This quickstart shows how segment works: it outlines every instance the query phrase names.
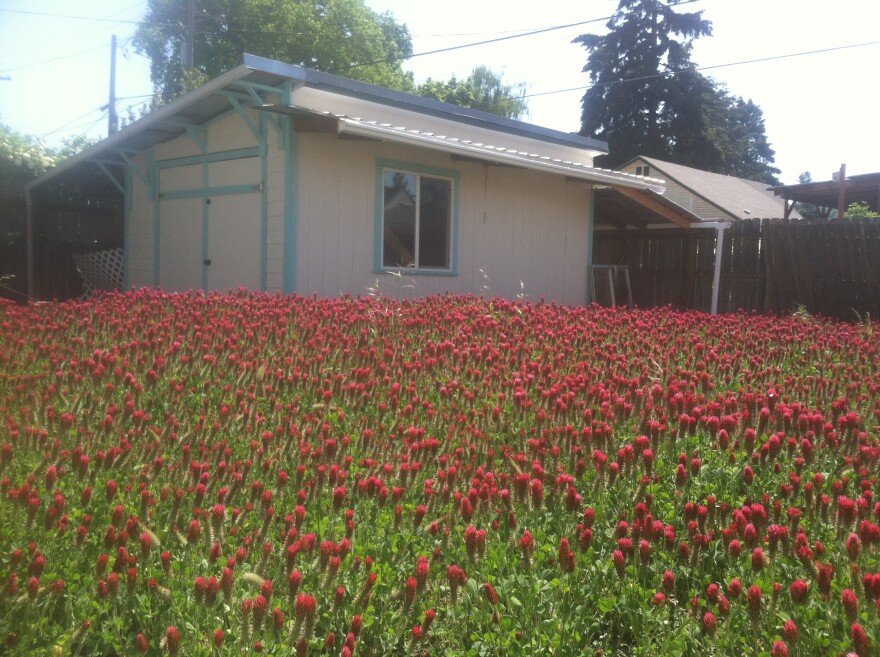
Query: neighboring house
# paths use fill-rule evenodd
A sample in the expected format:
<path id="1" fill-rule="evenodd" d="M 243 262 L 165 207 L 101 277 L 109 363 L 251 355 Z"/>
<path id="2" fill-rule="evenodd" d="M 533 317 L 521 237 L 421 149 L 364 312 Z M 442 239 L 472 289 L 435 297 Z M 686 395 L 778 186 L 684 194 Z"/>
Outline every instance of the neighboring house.
<path id="1" fill-rule="evenodd" d="M 850 204 L 857 203 L 866 205 L 868 209 L 874 212 L 880 212 L 880 172 L 847 176 L 845 164 L 840 169 L 831 180 L 778 186 L 771 189 L 775 196 L 784 200 L 786 211 L 786 218 L 791 214 L 796 215 L 796 204 L 802 203 L 813 206 L 820 217 L 829 218 L 834 210 L 837 217 L 845 217 Z"/>
<path id="2" fill-rule="evenodd" d="M 242 287 L 273 292 L 334 296 L 344 293 L 363 295 L 377 280 L 385 293 L 406 296 L 484 291 L 510 298 L 522 293 L 573 305 L 588 302 L 587 273 L 591 257 L 594 185 L 622 190 L 631 198 L 653 202 L 663 184 L 654 178 L 592 168 L 592 158 L 607 150 L 602 142 L 248 55 L 240 66 L 127 127 L 29 184 L 30 208 L 39 211 L 40 186 L 50 180 L 77 181 L 100 168 L 125 198 L 124 286 L 153 286 L 168 290 L 224 290 Z M 404 276 L 408 287 L 394 287 Z"/>
<path id="3" fill-rule="evenodd" d="M 781 198 L 776 197 L 768 184 L 705 171 L 652 158 L 639 156 L 620 167 L 623 172 L 663 179 L 666 190 L 665 198 L 697 216 L 703 221 L 726 221 L 749 218 L 782 218 L 785 214 L 785 204 Z M 795 211 L 791 217 L 800 218 Z"/>

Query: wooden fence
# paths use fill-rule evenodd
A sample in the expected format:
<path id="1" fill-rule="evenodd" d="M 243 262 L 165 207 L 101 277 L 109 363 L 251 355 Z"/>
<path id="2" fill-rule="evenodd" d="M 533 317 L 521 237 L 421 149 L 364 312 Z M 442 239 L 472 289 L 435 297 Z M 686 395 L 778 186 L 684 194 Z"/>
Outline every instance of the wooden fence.
<path id="1" fill-rule="evenodd" d="M 73 201 L 66 203 L 55 202 L 39 204 L 35 215 L 34 250 L 35 298 L 43 300 L 56 299 L 60 300 L 78 297 L 83 292 L 82 281 L 73 262 L 73 254 L 123 247 L 123 212 L 120 200 L 111 199 L 102 203 L 95 202 L 87 206 Z M 0 296 L 19 302 L 27 302 L 27 274 L 25 232 L 25 208 L 23 199 L 0 200 Z"/>
<path id="2" fill-rule="evenodd" d="M 816 220 L 749 219 L 736 222 L 726 230 L 722 255 L 718 312 L 750 311 L 784 314 L 803 308 L 812 313 L 847 320 L 880 316 L 880 220 Z M 641 307 L 669 305 L 681 309 L 710 310 L 717 234 L 714 229 L 600 230 L 595 234 L 593 264 L 625 264 L 629 267 L 634 303 Z"/>

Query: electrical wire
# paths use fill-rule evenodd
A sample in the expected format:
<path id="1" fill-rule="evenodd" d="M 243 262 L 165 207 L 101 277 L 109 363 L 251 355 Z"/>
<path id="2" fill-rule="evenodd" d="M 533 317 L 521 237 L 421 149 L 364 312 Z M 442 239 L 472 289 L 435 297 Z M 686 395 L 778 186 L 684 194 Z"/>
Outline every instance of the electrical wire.
<path id="1" fill-rule="evenodd" d="M 142 21 L 134 20 L 116 19 L 111 17 L 103 18 L 88 16 L 77 15 L 59 14 L 48 12 L 41 12 L 28 10 L 4 8 L 0 8 L 0 12 L 12 13 L 29 15 L 76 20 L 83 20 L 101 22 L 110 22 L 122 24 L 138 24 Z"/>
<path id="2" fill-rule="evenodd" d="M 876 45 L 880 45 L 880 40 L 853 44 L 847 44 L 826 48 L 769 56 L 758 58 L 705 66 L 698 66 L 631 78 L 622 79 L 591 85 L 581 86 L 524 95 L 523 98 L 528 98 L 577 91 L 583 91 L 591 88 L 602 87 L 609 87 L 627 83 L 638 82 L 658 78 L 669 77 L 688 72 L 697 72 L 772 61 L 802 56 L 832 52 Z"/>
<path id="3" fill-rule="evenodd" d="M 54 57 L 9 68 L 5 69 L 4 72 L 8 73 L 21 70 L 48 63 L 72 57 L 79 55 L 98 51 L 107 48 L 106 44 L 101 46 L 93 47 L 72 53 L 68 53 Z"/>
<path id="4" fill-rule="evenodd" d="M 107 27 L 89 31 L 88 28 L 94 27 L 93 22 L 98 21 L 112 21 L 113 17 L 130 11 L 140 6 L 142 2 L 138 2 L 116 12 L 109 17 L 102 19 L 87 17 L 81 17 L 90 23 L 62 30 L 60 34 L 54 34 L 40 41 L 29 43 L 29 50 L 40 53 L 45 47 L 63 43 L 64 47 L 68 48 L 73 44 L 88 39 L 94 39 L 101 35 L 107 33 Z M 29 58 L 28 54 L 18 53 L 18 56 L 4 57 L 5 65 L 10 66 L 17 66 Z M 0 9 L 0 11 L 17 11 Z M 131 37 L 125 41 L 131 41 Z M 53 16 L 51 13 L 46 15 Z"/>
<path id="5" fill-rule="evenodd" d="M 50 136 L 62 130 L 68 129 L 72 129 L 77 126 L 70 127 L 71 125 L 89 116 L 95 112 L 101 111 L 101 107 L 97 108 L 91 109 L 89 111 L 82 115 L 75 118 L 47 133 L 40 135 L 41 138 L 45 138 Z"/>

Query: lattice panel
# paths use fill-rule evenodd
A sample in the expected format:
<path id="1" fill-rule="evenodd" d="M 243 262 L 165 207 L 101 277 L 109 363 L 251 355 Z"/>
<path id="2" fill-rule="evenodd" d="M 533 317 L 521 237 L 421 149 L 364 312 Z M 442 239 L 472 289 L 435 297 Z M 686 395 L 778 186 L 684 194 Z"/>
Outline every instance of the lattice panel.
<path id="1" fill-rule="evenodd" d="M 83 299 L 99 291 L 118 291 L 122 289 L 124 278 L 124 262 L 123 249 L 119 248 L 83 254 L 77 254 L 73 256 L 76 268 L 83 280 Z"/>

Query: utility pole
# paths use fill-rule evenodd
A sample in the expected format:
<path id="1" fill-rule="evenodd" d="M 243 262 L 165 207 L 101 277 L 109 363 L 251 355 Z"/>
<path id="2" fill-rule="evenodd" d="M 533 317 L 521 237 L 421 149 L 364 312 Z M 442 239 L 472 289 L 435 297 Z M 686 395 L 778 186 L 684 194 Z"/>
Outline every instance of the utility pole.
<path id="1" fill-rule="evenodd" d="M 118 118 L 116 110 L 116 92 L 115 88 L 116 72 L 116 61 L 117 37 L 114 33 L 111 38 L 110 83 L 109 89 L 108 137 L 118 131 Z"/>

